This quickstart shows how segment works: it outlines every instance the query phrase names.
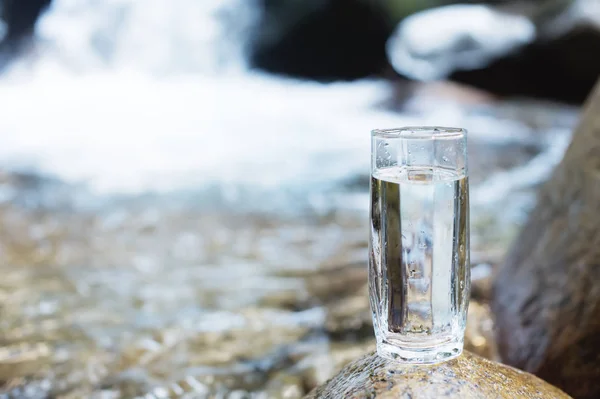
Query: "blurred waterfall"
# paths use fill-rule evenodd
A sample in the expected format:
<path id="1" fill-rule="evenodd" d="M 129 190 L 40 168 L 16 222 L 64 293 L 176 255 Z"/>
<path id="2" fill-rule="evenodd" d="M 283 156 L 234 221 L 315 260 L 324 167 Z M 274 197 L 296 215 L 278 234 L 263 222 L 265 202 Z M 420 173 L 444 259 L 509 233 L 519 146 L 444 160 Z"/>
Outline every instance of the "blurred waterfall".
<path id="1" fill-rule="evenodd" d="M 277 77 L 248 70 L 244 55 L 250 31 L 260 12 L 254 0 L 56 0 L 36 26 L 36 44 L 0 80 L 0 108 L 5 116 L 0 121 L 0 164 L 41 170 L 69 181 L 84 182 L 94 190 L 113 193 L 196 188 L 212 185 L 241 185 L 253 188 L 288 186 L 304 188 L 368 170 L 370 128 L 378 126 L 391 126 L 411 121 L 392 112 L 373 110 L 374 104 L 383 100 L 390 91 L 385 82 L 369 81 L 326 85 Z"/>
<path id="2" fill-rule="evenodd" d="M 259 21 L 260 11 L 256 0 L 55 0 L 36 26 L 36 40 L 31 49 L 0 78 L 0 167 L 38 170 L 71 182 L 82 182 L 94 192 L 114 194 L 180 190 L 214 190 L 231 200 L 264 207 L 289 203 L 287 193 L 296 192 L 298 198 L 313 204 L 333 204 L 331 198 L 321 195 L 341 181 L 355 181 L 369 173 L 370 129 L 415 125 L 442 125 L 467 127 L 471 138 L 490 143 L 527 141 L 533 128 L 515 120 L 502 120 L 494 109 L 465 107 L 453 97 L 415 96 L 401 112 L 381 105 L 390 102 L 398 88 L 386 80 L 362 80 L 351 82 L 324 84 L 265 74 L 249 69 L 244 58 L 253 25 Z M 560 157 L 560 151 L 548 162 L 543 162 L 542 179 Z M 541 148 L 552 144 L 537 140 Z M 357 206 L 366 209 L 363 197 Z"/>
<path id="3" fill-rule="evenodd" d="M 35 30 L 37 41 L 35 52 L 17 66 L 32 65 L 43 73 L 44 68 L 62 67 L 72 72 L 89 72 L 101 69 L 123 70 L 129 68 L 157 75 L 163 75 L 189 72 L 211 74 L 244 70 L 246 66 L 244 52 L 250 29 L 256 21 L 259 11 L 256 0 L 205 0 L 201 1 L 181 0 L 55 0 L 38 22 Z"/>

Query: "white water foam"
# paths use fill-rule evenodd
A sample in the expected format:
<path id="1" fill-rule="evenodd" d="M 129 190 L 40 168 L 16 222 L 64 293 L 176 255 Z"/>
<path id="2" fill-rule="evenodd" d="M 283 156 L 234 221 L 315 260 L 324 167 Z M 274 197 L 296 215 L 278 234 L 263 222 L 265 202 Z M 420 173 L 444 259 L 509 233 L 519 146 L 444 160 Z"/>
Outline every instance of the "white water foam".
<path id="1" fill-rule="evenodd" d="M 1 82 L 0 104 L 4 117 L 0 119 L 0 131 L 3 135 L 0 158 L 12 165 L 33 166 L 71 181 L 87 181 L 100 191 L 167 190 L 189 185 L 234 181 L 247 184 L 272 185 L 288 180 L 320 180 L 351 175 L 359 170 L 368 170 L 370 129 L 374 126 L 392 126 L 414 121 L 396 115 L 371 109 L 374 100 L 388 91 L 382 83 L 368 82 L 327 86 L 258 76 L 211 78 L 199 76 L 156 80 L 134 74 L 93 74 L 78 78 L 55 75 L 16 85 Z"/>

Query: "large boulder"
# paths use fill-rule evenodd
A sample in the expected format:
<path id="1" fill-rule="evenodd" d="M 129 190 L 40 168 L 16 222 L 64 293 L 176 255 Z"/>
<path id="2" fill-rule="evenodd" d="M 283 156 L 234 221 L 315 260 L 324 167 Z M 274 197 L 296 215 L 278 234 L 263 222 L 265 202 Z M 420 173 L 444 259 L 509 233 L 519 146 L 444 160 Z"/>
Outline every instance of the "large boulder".
<path id="1" fill-rule="evenodd" d="M 491 304 L 496 317 L 499 352 L 503 362 L 533 373 L 561 388 L 575 398 L 588 399 L 600 399 L 600 286 L 596 284 L 600 279 L 600 80 L 584 110 L 580 124 L 564 157 L 538 195 L 538 202 L 495 278 Z"/>
<path id="2" fill-rule="evenodd" d="M 600 73 L 600 59 L 597 55 L 600 44 L 600 26 L 586 21 L 575 25 L 565 33 L 552 39 L 535 41 L 516 53 L 495 60 L 485 67 L 467 71 L 455 71 L 449 77 L 453 80 L 482 88 L 501 95 L 519 95 L 553 99 L 576 104 L 582 103 L 589 94 L 590 90 Z"/>
<path id="3" fill-rule="evenodd" d="M 583 102 L 600 73 L 600 59 L 597 55 L 597 50 L 600 46 L 600 16 L 592 0 L 549 0 L 545 1 L 503 1 L 493 5 L 475 4 L 452 5 L 423 11 L 402 20 L 387 43 L 388 56 L 394 68 L 399 74 L 412 79 L 423 80 L 449 79 L 468 84 L 502 95 L 519 95 L 546 98 L 579 104 Z"/>
<path id="4" fill-rule="evenodd" d="M 43 10 L 50 6 L 51 0 L 30 0 L 26 1 L 16 0 L 0 0 L 0 51 L 11 51 L 17 49 L 22 40 L 28 38 L 32 35 L 36 21 Z"/>
<path id="5" fill-rule="evenodd" d="M 404 365 L 383 359 L 372 353 L 349 365 L 331 380 L 308 395 L 307 399 L 343 398 L 414 399 L 436 399 L 449 398 L 472 399 L 510 398 L 529 399 L 566 399 L 570 397 L 558 389 L 531 374 L 479 357 L 465 351 L 461 356 L 450 361 L 434 365 Z"/>
<path id="6" fill-rule="evenodd" d="M 264 0 L 262 21 L 258 24 L 250 54 L 250 62 L 253 66 L 273 73 L 325 81 L 354 79 L 381 73 L 387 69 L 388 64 L 385 51 L 385 43 L 393 29 L 393 25 L 377 2 L 358 0 Z"/>

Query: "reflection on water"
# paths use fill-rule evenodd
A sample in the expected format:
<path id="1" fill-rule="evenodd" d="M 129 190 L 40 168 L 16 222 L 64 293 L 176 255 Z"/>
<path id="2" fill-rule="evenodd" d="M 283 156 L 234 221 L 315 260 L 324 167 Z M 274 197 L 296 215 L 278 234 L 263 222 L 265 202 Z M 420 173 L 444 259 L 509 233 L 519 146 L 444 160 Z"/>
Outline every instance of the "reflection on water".
<path id="1" fill-rule="evenodd" d="M 16 397 L 90 397 L 92 391 L 103 397 L 159 397 L 228 393 L 234 397 L 295 398 L 333 374 L 341 365 L 373 347 L 366 293 L 367 192 L 370 128 L 428 124 L 456 125 L 469 128 L 472 189 L 473 260 L 495 262 L 531 200 L 532 187 L 545 177 L 562 154 L 576 111 L 537 103 L 506 102 L 471 105 L 437 89 L 430 95 L 416 94 L 403 110 L 386 108 L 394 90 L 389 82 L 371 81 L 325 85 L 267 76 L 246 70 L 235 49 L 229 62 L 218 56 L 224 12 L 240 2 L 153 1 L 153 8 L 134 1 L 87 2 L 60 0 L 39 27 L 42 39 L 35 50 L 0 79 L 0 141 L 0 216 L 0 390 Z M 489 324 L 472 322 L 473 348 L 484 348 Z M 182 36 L 187 46 L 203 48 L 193 55 L 174 53 Z M 186 11 L 211 23 L 192 25 Z M 168 8 L 170 17 L 163 20 L 159 11 Z M 484 305 L 475 313 L 488 317 Z M 502 201 L 502 216 L 494 210 Z"/>
<path id="2" fill-rule="evenodd" d="M 296 389 L 319 382 L 337 367 L 329 354 L 333 349 L 323 328 L 326 315 L 318 288 L 310 287 L 307 279 L 318 265 L 337 264 L 362 258 L 366 250 L 360 220 L 352 217 L 323 219 L 310 216 L 302 220 L 248 215 L 241 217 L 206 212 L 193 206 L 170 206 L 159 203 L 140 204 L 134 201 L 110 205 L 96 213 L 66 209 L 31 209 L 7 204 L 1 209 L 3 250 L 2 255 L 2 350 L 0 354 L 0 375 L 8 391 L 28 397 L 22 389 L 30 389 L 34 398 L 49 390 L 87 396 L 90 392 L 122 390 L 130 395 L 140 395 L 165 389 L 171 392 L 253 390 L 283 383 L 289 376 L 297 381 Z M 362 274 L 353 287 L 364 283 Z M 347 344 L 338 344 L 342 355 Z"/>

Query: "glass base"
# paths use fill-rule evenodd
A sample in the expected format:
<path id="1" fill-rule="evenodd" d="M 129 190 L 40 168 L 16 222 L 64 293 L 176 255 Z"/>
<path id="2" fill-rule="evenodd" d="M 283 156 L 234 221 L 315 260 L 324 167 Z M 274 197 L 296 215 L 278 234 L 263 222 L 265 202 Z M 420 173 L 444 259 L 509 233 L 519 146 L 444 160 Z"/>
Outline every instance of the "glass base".
<path id="1" fill-rule="evenodd" d="M 413 347 L 401 346 L 386 342 L 377 342 L 377 351 L 378 355 L 386 359 L 401 363 L 410 364 L 433 364 L 447 361 L 460 356 L 463 350 L 464 342 L 461 340 L 456 340 L 432 347 Z"/>

